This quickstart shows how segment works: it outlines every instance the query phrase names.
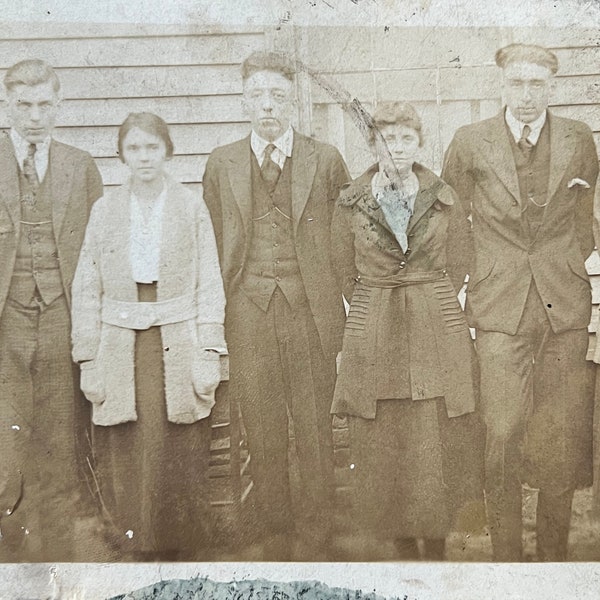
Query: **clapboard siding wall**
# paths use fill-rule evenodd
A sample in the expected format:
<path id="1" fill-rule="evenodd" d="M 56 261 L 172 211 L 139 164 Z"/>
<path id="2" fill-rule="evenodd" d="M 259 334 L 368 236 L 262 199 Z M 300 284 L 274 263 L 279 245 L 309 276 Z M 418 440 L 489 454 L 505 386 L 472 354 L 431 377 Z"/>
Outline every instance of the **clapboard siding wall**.
<path id="1" fill-rule="evenodd" d="M 374 161 L 368 146 L 349 115 L 336 101 L 327 88 L 341 85 L 369 111 L 380 101 L 402 100 L 411 102 L 422 115 L 425 141 L 421 154 L 422 162 L 440 173 L 444 152 L 459 127 L 497 114 L 502 105 L 500 94 L 501 74 L 494 61 L 495 50 L 511 42 L 537 43 L 553 49 L 559 58 L 560 67 L 551 97 L 550 107 L 556 114 L 584 121 L 592 128 L 597 147 L 600 151 L 600 30 L 562 29 L 434 28 L 365 28 L 308 28 L 295 30 L 295 47 L 301 60 L 330 80 L 324 87 L 323 81 L 312 81 L 306 94 L 312 104 L 311 133 L 320 139 L 336 145 L 345 156 L 352 175 L 357 176 Z M 600 285 L 600 259 L 596 250 L 586 263 L 593 287 L 593 303 L 588 360 L 592 357 L 599 321 Z M 594 422 L 594 511 L 600 515 L 600 376 L 596 382 L 596 408 Z M 338 495 L 343 501 L 345 481 L 342 477 L 338 483 Z"/>
<path id="2" fill-rule="evenodd" d="M 219 32 L 198 27 L 113 25 L 99 26 L 78 24 L 73 26 L 49 25 L 32 27 L 28 25 L 4 25 L 0 45 L 0 78 L 11 64 L 26 58 L 43 58 L 55 67 L 61 82 L 62 105 L 57 120 L 56 138 L 90 152 L 98 165 L 106 188 L 117 186 L 126 180 L 129 172 L 118 157 L 117 144 L 118 127 L 130 112 L 150 111 L 161 115 L 169 125 L 175 148 L 175 155 L 167 168 L 176 178 L 201 194 L 201 180 L 208 155 L 215 147 L 238 139 L 249 132 L 250 127 L 241 102 L 240 62 L 253 51 L 273 47 L 273 34 L 260 29 Z M 228 402 L 222 400 L 214 409 L 212 418 L 213 436 L 211 451 L 211 501 L 217 510 L 216 517 L 225 532 L 230 528 L 236 515 L 231 509 L 248 489 L 247 454 L 241 447 L 234 414 L 232 423 Z M 0 129 L 9 126 L 6 114 L 0 110 Z"/>
<path id="3" fill-rule="evenodd" d="M 441 171 L 444 152 L 458 127 L 495 115 L 501 108 L 501 73 L 494 63 L 495 50 L 511 42 L 538 43 L 550 48 L 557 54 L 560 65 L 551 98 L 551 109 L 559 115 L 582 120 L 591 127 L 600 151 L 600 31 L 579 29 L 438 28 L 300 28 L 295 31 L 295 44 L 300 60 L 329 80 L 329 86 L 314 80 L 308 84 L 312 108 L 311 134 L 337 146 L 345 156 L 352 175 L 358 176 L 374 160 L 367 145 L 349 113 L 342 108 L 328 89 L 338 84 L 370 110 L 380 101 L 402 100 L 411 102 L 421 114 L 424 126 L 424 145 L 421 151 L 421 160 L 437 172 Z M 590 325 L 590 349 L 594 347 L 600 299 L 600 260 L 595 253 L 587 263 L 594 290 L 594 316 Z"/>
<path id="4" fill-rule="evenodd" d="M 57 122 L 56 138 L 90 151 L 96 160 L 106 186 L 111 187 L 122 183 L 128 175 L 117 154 L 117 130 L 129 112 L 149 111 L 157 113 L 169 123 L 175 147 L 175 155 L 169 166 L 170 172 L 179 180 L 198 190 L 208 154 L 217 146 L 233 141 L 248 133 L 249 125 L 241 104 L 240 62 L 252 51 L 272 47 L 270 35 L 259 29 L 222 32 L 182 26 L 139 26 L 119 25 L 101 26 L 83 25 L 34 27 L 13 25 L 6 28 L 0 41 L 0 78 L 11 64 L 23 58 L 38 57 L 46 60 L 55 67 L 61 80 L 63 101 Z M 1 114 L 0 127 L 7 127 L 6 115 Z"/>

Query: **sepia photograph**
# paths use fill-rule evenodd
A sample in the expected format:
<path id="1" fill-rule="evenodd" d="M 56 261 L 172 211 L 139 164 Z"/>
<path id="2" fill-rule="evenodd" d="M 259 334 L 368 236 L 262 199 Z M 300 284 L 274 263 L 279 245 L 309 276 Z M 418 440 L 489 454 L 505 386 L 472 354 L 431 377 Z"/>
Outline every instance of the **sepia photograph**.
<path id="1" fill-rule="evenodd" d="M 89 4 L 4 7 L 0 52 L 0 579 L 42 586 L 7 598 L 401 598 L 434 598 L 411 586 L 407 567 L 447 581 L 453 568 L 482 582 L 486 573 L 565 577 L 571 567 L 599 582 L 600 534 L 600 346 L 596 342 L 600 311 L 600 7 L 591 2 L 485 7 L 479 2 L 340 0 L 262 1 L 248 7 L 189 0 L 141 7 L 112 0 L 95 13 Z M 140 572 L 140 585 L 109 590 L 75 587 L 84 570 L 100 574 Z M 393 582 L 401 569 L 409 584 L 395 588 L 336 578 L 354 566 Z M 161 564 L 173 569 L 174 587 L 150 588 Z M 254 586 L 231 589 L 232 581 L 244 580 L 245 563 Z M 304 586 L 313 578 L 329 590 Z M 276 587 L 255 587 L 263 577 Z"/>

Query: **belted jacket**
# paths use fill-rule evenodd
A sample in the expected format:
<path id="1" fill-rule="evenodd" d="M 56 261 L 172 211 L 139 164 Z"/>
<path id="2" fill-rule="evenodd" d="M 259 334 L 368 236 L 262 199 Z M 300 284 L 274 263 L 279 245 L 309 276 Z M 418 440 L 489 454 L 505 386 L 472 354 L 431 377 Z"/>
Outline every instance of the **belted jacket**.
<path id="1" fill-rule="evenodd" d="M 374 166 L 344 189 L 337 202 L 332 225 L 332 242 L 337 269 L 343 280 L 344 294 L 350 305 L 346 323 L 332 412 L 375 419 L 378 400 L 389 399 L 423 400 L 444 397 L 449 417 L 474 411 L 475 404 L 473 350 L 467 323 L 457 297 L 469 267 L 472 251 L 470 224 L 452 188 L 425 167 L 415 164 L 413 168 L 419 182 L 419 189 L 407 228 L 408 248 L 403 251 L 371 191 L 371 181 L 378 167 Z"/>

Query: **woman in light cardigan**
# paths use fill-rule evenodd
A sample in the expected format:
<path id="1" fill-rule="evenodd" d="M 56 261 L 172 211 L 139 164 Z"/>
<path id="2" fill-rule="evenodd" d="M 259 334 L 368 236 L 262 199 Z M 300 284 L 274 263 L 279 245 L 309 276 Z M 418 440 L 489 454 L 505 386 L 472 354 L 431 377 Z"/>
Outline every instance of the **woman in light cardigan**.
<path id="1" fill-rule="evenodd" d="M 136 560 L 202 559 L 209 535 L 206 486 L 210 438 L 209 416 L 220 377 L 220 354 L 227 353 L 223 331 L 225 300 L 211 220 L 203 200 L 166 175 L 163 167 L 174 151 L 166 122 L 151 113 L 130 114 L 119 129 L 119 155 L 131 172 L 131 181 L 97 201 L 93 207 L 73 284 L 72 317 L 73 358 L 81 366 L 81 389 L 92 405 L 93 435 L 100 495 L 106 518 L 116 536 L 120 552 Z"/>

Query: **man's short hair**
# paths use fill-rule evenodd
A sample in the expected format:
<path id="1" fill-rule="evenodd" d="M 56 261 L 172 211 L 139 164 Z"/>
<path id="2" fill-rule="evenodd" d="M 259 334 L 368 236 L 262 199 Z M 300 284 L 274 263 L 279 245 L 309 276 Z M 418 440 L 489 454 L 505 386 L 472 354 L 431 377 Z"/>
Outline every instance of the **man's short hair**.
<path id="1" fill-rule="evenodd" d="M 241 66 L 242 81 L 245 81 L 255 73 L 262 71 L 271 71 L 279 73 L 289 80 L 293 82 L 295 71 L 293 64 L 287 55 L 283 53 L 273 52 L 258 51 L 253 53 L 244 60 Z"/>
<path id="2" fill-rule="evenodd" d="M 15 87 L 19 85 L 32 86 L 42 84 L 47 82 L 51 82 L 54 90 L 57 95 L 60 89 L 60 82 L 54 70 L 49 64 L 42 60 L 38 59 L 27 59 L 19 62 L 10 67 L 7 71 L 4 78 L 4 85 L 7 91 L 11 91 Z"/>
<path id="3" fill-rule="evenodd" d="M 548 68 L 554 76 L 558 70 L 558 60 L 555 54 L 546 48 L 536 45 L 514 43 L 500 49 L 495 53 L 495 59 L 497 66 L 503 69 L 513 63 L 533 63 Z"/>
<path id="4" fill-rule="evenodd" d="M 412 105 L 406 102 L 395 101 L 397 102 L 382 102 L 378 103 L 372 117 L 373 126 L 378 129 L 386 125 L 399 125 L 408 127 L 414 129 L 419 138 L 419 144 L 423 145 L 422 122 L 420 116 Z M 375 140 L 374 132 L 371 132 L 371 144 Z"/>

